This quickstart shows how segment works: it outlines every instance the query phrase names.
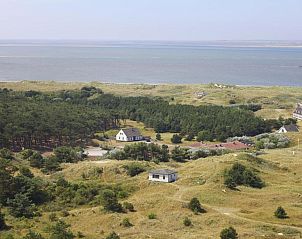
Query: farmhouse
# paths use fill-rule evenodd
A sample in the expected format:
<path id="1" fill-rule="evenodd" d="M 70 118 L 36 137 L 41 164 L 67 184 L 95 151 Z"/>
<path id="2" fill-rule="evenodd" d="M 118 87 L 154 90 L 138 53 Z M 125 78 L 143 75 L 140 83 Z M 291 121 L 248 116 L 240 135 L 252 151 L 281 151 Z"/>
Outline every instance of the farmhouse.
<path id="1" fill-rule="evenodd" d="M 126 129 L 121 129 L 116 136 L 116 140 L 119 141 L 130 142 L 134 141 L 138 141 L 143 140 L 143 137 L 140 132 L 139 129 L 135 128 L 124 128 Z"/>
<path id="2" fill-rule="evenodd" d="M 302 120 L 302 103 L 298 103 L 297 106 L 297 107 L 293 114 L 293 118 L 300 120 Z"/>
<path id="3" fill-rule="evenodd" d="M 149 179 L 150 181 L 161 182 L 167 182 L 167 183 L 176 181 L 178 176 L 177 172 L 173 170 L 165 169 L 160 169 L 158 170 L 153 170 L 149 172 Z"/>
<path id="4" fill-rule="evenodd" d="M 289 125 L 285 125 L 281 127 L 278 131 L 278 133 L 282 133 L 293 132 L 299 132 L 299 129 L 297 125 L 293 124 Z"/>

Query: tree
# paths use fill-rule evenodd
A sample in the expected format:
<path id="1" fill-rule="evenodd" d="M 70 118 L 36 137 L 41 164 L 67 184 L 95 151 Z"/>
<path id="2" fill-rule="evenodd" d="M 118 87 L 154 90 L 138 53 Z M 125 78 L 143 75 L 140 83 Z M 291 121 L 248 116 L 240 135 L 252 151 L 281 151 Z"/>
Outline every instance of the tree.
<path id="1" fill-rule="evenodd" d="M 189 203 L 188 208 L 194 212 L 195 213 L 202 213 L 206 211 L 201 207 L 200 201 L 196 198 L 195 197 L 191 199 Z"/>
<path id="2" fill-rule="evenodd" d="M 233 227 L 228 227 L 230 228 L 226 228 L 221 231 L 220 236 L 221 239 L 237 239 L 238 237 L 238 235 L 236 231 Z"/>
<path id="3" fill-rule="evenodd" d="M 174 134 L 171 139 L 171 141 L 173 144 L 177 144 L 181 143 L 182 139 L 182 137 L 180 135 L 176 134 Z"/>
<path id="4" fill-rule="evenodd" d="M 29 159 L 28 157 L 30 164 L 30 166 L 33 167 L 38 168 L 42 168 L 44 163 L 44 160 L 41 154 L 42 153 L 37 152 L 33 152 L 31 156 L 29 156 Z"/>
<path id="5" fill-rule="evenodd" d="M 14 170 L 11 170 L 11 166 L 9 162 L 6 160 L 0 158 L 0 204 L 4 204 L 3 205 L 7 204 L 7 199 L 13 196 L 13 189 L 14 179 L 12 175 L 14 172 Z"/>
<path id="6" fill-rule="evenodd" d="M 34 176 L 32 172 L 31 172 L 29 168 L 25 167 L 21 167 L 19 170 L 20 174 L 25 177 L 32 178 L 34 178 Z"/>
<path id="7" fill-rule="evenodd" d="M 22 238 L 23 239 L 44 239 L 44 237 L 40 234 L 31 230 L 26 234 L 27 235 Z"/>
<path id="8" fill-rule="evenodd" d="M 276 217 L 280 219 L 283 219 L 288 218 L 287 214 L 284 208 L 280 206 L 276 209 L 276 210 L 274 214 L 275 216 Z"/>
<path id="9" fill-rule="evenodd" d="M 50 239 L 71 239 L 75 238 L 75 236 L 69 228 L 71 226 L 65 223 L 65 222 L 60 220 L 50 228 Z"/>
<path id="10" fill-rule="evenodd" d="M 2 214 L 0 210 L 0 231 L 6 229 L 7 226 L 5 222 L 5 216 L 3 213 Z"/>
<path id="11" fill-rule="evenodd" d="M 198 142 L 205 141 L 213 141 L 213 136 L 209 131 L 205 130 L 204 131 L 200 131 L 197 136 L 197 140 Z"/>
<path id="12" fill-rule="evenodd" d="M 28 194 L 22 193 L 17 193 L 13 199 L 8 199 L 8 203 L 9 209 L 10 214 L 14 216 L 15 217 L 23 217 L 30 218 L 34 216 L 35 208 L 33 203 L 30 199 Z"/>
<path id="13" fill-rule="evenodd" d="M 161 135 L 162 134 L 158 133 L 156 135 L 156 140 L 160 141 L 162 138 L 161 139 Z"/>
<path id="14" fill-rule="evenodd" d="M 119 235 L 114 232 L 110 233 L 106 238 L 107 239 L 120 239 Z"/>
<path id="15" fill-rule="evenodd" d="M 190 159 L 190 154 L 189 154 L 187 149 L 182 148 L 178 146 L 176 146 L 171 152 L 171 158 L 176 161 L 179 162 L 184 162 L 188 159 Z"/>
<path id="16" fill-rule="evenodd" d="M 192 141 L 194 138 L 195 137 L 193 133 L 189 133 L 186 138 L 187 141 Z"/>
<path id="17" fill-rule="evenodd" d="M 101 202 L 103 206 L 106 211 L 118 212 L 122 212 L 123 210 L 122 205 L 119 203 L 115 192 L 114 192 L 111 190 L 107 189 L 103 191 L 101 197 Z"/>

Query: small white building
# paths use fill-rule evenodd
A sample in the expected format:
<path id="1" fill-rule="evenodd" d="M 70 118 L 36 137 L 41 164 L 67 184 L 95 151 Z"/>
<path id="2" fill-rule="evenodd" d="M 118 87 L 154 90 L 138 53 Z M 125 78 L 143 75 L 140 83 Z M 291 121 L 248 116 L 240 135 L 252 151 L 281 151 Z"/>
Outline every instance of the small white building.
<path id="1" fill-rule="evenodd" d="M 161 182 L 166 182 L 168 183 L 176 181 L 178 177 L 178 173 L 176 171 L 167 169 L 159 169 L 157 170 L 153 170 L 149 172 L 149 179 L 150 181 Z"/>
<path id="2" fill-rule="evenodd" d="M 299 129 L 297 125 L 292 124 L 290 125 L 285 125 L 281 127 L 278 131 L 278 133 L 282 133 L 295 132 L 299 132 Z"/>
<path id="3" fill-rule="evenodd" d="M 296 109 L 293 113 L 293 118 L 300 120 L 302 120 L 302 104 L 300 103 L 298 103 Z"/>
<path id="4" fill-rule="evenodd" d="M 140 132 L 139 129 L 135 128 L 124 128 L 126 129 L 121 129 L 116 136 L 116 140 L 119 141 L 130 142 L 135 141 L 139 141 L 143 140 L 143 137 Z"/>

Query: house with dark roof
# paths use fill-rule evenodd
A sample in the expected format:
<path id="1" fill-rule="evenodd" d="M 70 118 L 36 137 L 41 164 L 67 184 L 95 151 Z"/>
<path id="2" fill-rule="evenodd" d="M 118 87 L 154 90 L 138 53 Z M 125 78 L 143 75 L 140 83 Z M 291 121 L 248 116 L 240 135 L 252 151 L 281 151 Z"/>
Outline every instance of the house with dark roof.
<path id="1" fill-rule="evenodd" d="M 168 183 L 176 181 L 178 177 L 178 175 L 176 171 L 168 169 L 158 169 L 156 170 L 151 170 L 149 173 L 149 179 L 150 181 L 161 182 L 166 182 Z"/>
<path id="2" fill-rule="evenodd" d="M 289 125 L 285 125 L 281 127 L 278 131 L 278 133 L 282 133 L 293 132 L 299 132 L 299 129 L 297 125 L 293 124 Z"/>
<path id="3" fill-rule="evenodd" d="M 126 129 L 121 129 L 116 136 L 116 140 L 119 141 L 130 142 L 135 141 L 139 141 L 143 140 L 143 137 L 140 132 L 139 129 L 135 128 L 124 128 Z"/>
<path id="4" fill-rule="evenodd" d="M 298 103 L 296 108 L 294 112 L 293 113 L 293 118 L 300 120 L 302 120 L 302 103 Z"/>

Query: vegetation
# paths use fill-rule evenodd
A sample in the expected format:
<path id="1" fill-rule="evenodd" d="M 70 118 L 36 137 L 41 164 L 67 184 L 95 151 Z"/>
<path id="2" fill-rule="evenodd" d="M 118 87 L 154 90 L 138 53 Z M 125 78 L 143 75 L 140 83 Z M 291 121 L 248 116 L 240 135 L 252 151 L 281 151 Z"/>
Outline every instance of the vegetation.
<path id="1" fill-rule="evenodd" d="M 188 227 L 192 225 L 192 221 L 187 217 L 185 217 L 185 219 L 183 221 L 184 226 L 187 226 Z"/>
<path id="2" fill-rule="evenodd" d="M 174 144 L 178 144 L 182 142 L 182 137 L 180 135 L 176 134 L 174 134 L 171 139 L 171 142 Z"/>
<path id="3" fill-rule="evenodd" d="M 142 165 L 138 163 L 133 163 L 126 165 L 123 167 L 127 170 L 127 174 L 132 177 L 136 176 L 141 173 L 145 171 L 145 167 Z"/>
<path id="4" fill-rule="evenodd" d="M 50 239 L 71 239 L 75 238 L 75 236 L 69 228 L 71 226 L 67 224 L 63 221 L 60 220 L 50 228 Z"/>
<path id="5" fill-rule="evenodd" d="M 148 218 L 152 220 L 157 218 L 157 215 L 154 213 L 150 213 L 149 215 L 148 213 Z"/>
<path id="6" fill-rule="evenodd" d="M 2 214 L 0 210 L 0 231 L 6 229 L 7 226 L 5 222 L 5 216 L 3 213 Z"/>
<path id="7" fill-rule="evenodd" d="M 21 239 L 44 239 L 44 237 L 39 233 L 35 232 L 31 230 Z"/>
<path id="8" fill-rule="evenodd" d="M 108 190 L 104 190 L 101 196 L 101 201 L 103 206 L 106 211 L 113 212 L 123 212 L 123 208 L 121 204 L 118 201 L 118 199 L 116 194 L 114 191 L 107 189 Z"/>
<path id="9" fill-rule="evenodd" d="M 172 105 L 161 99 L 153 99 L 145 97 L 119 97 L 103 93 L 97 89 L 85 89 L 78 91 L 64 91 L 48 93 L 36 93 L 8 91 L 0 90 L 0 147 L 12 148 L 16 150 L 23 148 L 51 148 L 64 145 L 84 145 L 97 132 L 119 127 L 121 119 L 129 119 L 143 122 L 148 127 L 154 128 L 156 132 L 171 132 L 195 135 L 206 129 L 215 139 L 225 139 L 229 137 L 246 135 L 251 136 L 270 131 L 271 125 L 262 119 L 255 116 L 251 111 L 232 107 L 208 106 Z M 179 143 L 179 136 L 175 135 L 174 140 Z"/>
<path id="10" fill-rule="evenodd" d="M 124 218 L 121 223 L 122 226 L 125 227 L 132 227 L 133 225 L 130 221 L 130 219 L 128 218 Z"/>
<path id="11" fill-rule="evenodd" d="M 204 213 L 205 211 L 201 206 L 200 201 L 196 198 L 195 197 L 191 199 L 188 205 L 188 208 L 192 211 L 197 214 L 198 213 Z"/>
<path id="12" fill-rule="evenodd" d="M 236 231 L 233 227 L 228 227 L 230 228 L 226 228 L 221 231 L 220 236 L 221 239 L 237 239 L 238 237 L 238 235 Z"/>
<path id="13" fill-rule="evenodd" d="M 243 185 L 252 187 L 257 188 L 261 188 L 264 186 L 264 182 L 251 170 L 247 168 L 243 165 L 239 163 L 234 163 L 236 164 L 233 164 L 232 168 L 226 171 L 224 176 L 225 178 L 224 182 L 227 187 L 233 189 L 237 186 L 239 185 Z"/>
<path id="14" fill-rule="evenodd" d="M 110 233 L 106 238 L 107 239 L 120 239 L 119 235 L 114 232 Z"/>
<path id="15" fill-rule="evenodd" d="M 275 216 L 276 217 L 280 219 L 283 219 L 288 218 L 287 214 L 284 208 L 280 206 L 276 209 L 276 210 L 274 214 Z"/>

